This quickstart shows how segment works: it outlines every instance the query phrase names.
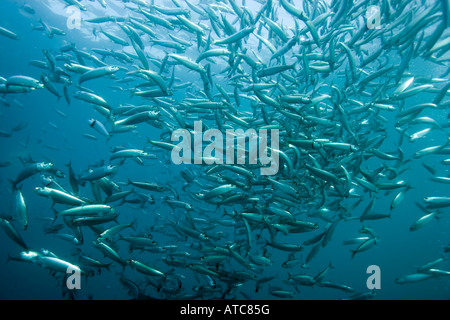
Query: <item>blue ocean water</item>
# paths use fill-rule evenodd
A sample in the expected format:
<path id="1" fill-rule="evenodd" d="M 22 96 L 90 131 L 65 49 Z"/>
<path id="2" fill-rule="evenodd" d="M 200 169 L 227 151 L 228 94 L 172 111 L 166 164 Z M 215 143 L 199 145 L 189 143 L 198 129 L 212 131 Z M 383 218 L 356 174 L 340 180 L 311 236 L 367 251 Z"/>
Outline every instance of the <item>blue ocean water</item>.
<path id="1" fill-rule="evenodd" d="M 217 206 L 195 199 L 184 186 L 180 172 L 187 169 L 192 171 L 205 189 L 215 184 L 200 179 L 207 169 L 198 165 L 173 165 L 168 151 L 150 147 L 146 139 L 163 141 L 162 130 L 144 122 L 131 132 L 113 134 L 108 140 L 88 125 L 91 117 L 102 122 L 111 130 L 109 121 L 89 104 L 72 98 L 69 106 L 63 97 L 59 100 L 45 88 L 24 94 L 6 94 L 0 109 L 1 131 L 12 133 L 10 137 L 0 137 L 0 162 L 10 162 L 10 166 L 0 167 L 1 216 L 10 220 L 31 250 L 49 250 L 62 259 L 77 264 L 80 252 L 106 263 L 112 263 L 110 268 L 82 279 L 81 289 L 72 293 L 75 299 L 129 299 L 133 297 L 119 279 L 126 278 L 138 284 L 143 294 L 160 299 L 200 298 L 278 299 L 269 292 L 274 289 L 293 291 L 293 299 L 342 299 L 370 291 L 367 286 L 369 265 L 379 265 L 381 289 L 374 289 L 373 299 L 448 299 L 450 295 L 450 277 L 446 275 L 434 276 L 427 280 L 415 283 L 399 284 L 395 280 L 405 275 L 417 273 L 417 268 L 440 257 L 446 259 L 433 268 L 450 271 L 444 248 L 450 244 L 448 207 L 440 209 L 437 218 L 419 230 L 411 232 L 409 227 L 425 213 L 415 203 L 423 204 L 424 197 L 449 197 L 448 184 L 431 181 L 432 174 L 424 167 L 423 162 L 437 170 L 436 176 L 449 177 L 448 166 L 441 164 L 448 154 L 434 154 L 419 158 L 413 156 L 417 151 L 444 143 L 448 137 L 448 106 L 424 111 L 420 116 L 427 116 L 442 124 L 441 128 L 430 132 L 423 138 L 410 142 L 406 135 L 401 146 L 404 156 L 403 170 L 394 181 L 404 180 L 412 187 L 397 208 L 391 211 L 390 206 L 399 189 L 372 194 L 355 184 L 362 201 L 354 207 L 355 200 L 350 198 L 342 201 L 348 215 L 357 219 L 340 219 L 328 245 L 320 249 L 307 266 L 301 267 L 313 246 L 304 246 L 304 250 L 294 255 L 301 263 L 287 270 L 280 265 L 289 258 L 289 253 L 271 248 L 265 243 L 271 239 L 269 232 L 252 224 L 252 254 L 266 254 L 273 262 L 270 266 L 247 268 L 229 257 L 209 269 L 230 272 L 249 272 L 253 278 L 243 280 L 216 278 L 214 287 L 206 275 L 189 269 L 190 264 L 203 265 L 204 249 L 209 245 L 247 244 L 246 227 L 224 226 L 216 222 L 221 219 L 234 220 L 223 212 L 243 212 L 244 204 Z M 33 190 L 42 185 L 39 173 L 20 183 L 29 214 L 29 227 L 24 231 L 16 213 L 15 193 L 10 183 L 24 167 L 22 160 L 30 158 L 35 162 L 50 162 L 65 175 L 55 179 L 67 190 L 71 190 L 68 175 L 68 162 L 78 175 L 102 161 L 107 165 L 115 147 L 142 149 L 156 155 L 156 159 L 142 159 L 142 163 L 128 159 L 119 165 L 118 173 L 110 178 L 124 190 L 129 190 L 128 180 L 152 182 L 175 190 L 180 200 L 192 203 L 194 210 L 172 209 L 163 201 L 174 194 L 138 190 L 153 197 L 155 201 L 144 205 L 118 202 L 112 204 L 119 214 L 118 223 L 134 223 L 135 230 L 128 229 L 120 233 L 124 236 L 150 235 L 165 252 L 130 251 L 125 242 L 117 237 L 113 244 L 122 258 L 141 261 L 168 274 L 166 281 L 139 273 L 128 265 L 124 269 L 92 246 L 97 234 L 90 227 L 82 227 L 84 244 L 76 245 L 44 231 L 47 226 L 64 224 L 59 233 L 72 234 L 61 218 L 53 222 L 55 212 L 68 207 L 40 196 Z M 20 41 L 1 36 L 0 76 L 6 79 L 16 75 L 24 75 L 38 79 L 44 71 L 29 64 L 33 60 L 46 61 L 42 50 L 46 49 L 57 56 L 62 45 L 74 43 L 78 49 L 90 53 L 93 48 L 119 50 L 123 48 L 98 34 L 99 26 L 82 22 L 81 29 L 69 30 L 66 25 L 68 18 L 64 1 L 27 1 L 35 11 L 34 15 L 23 10 L 23 1 L 4 0 L 0 5 L 0 25 L 20 35 Z M 4 233 L 0 231 L 0 299 L 64 299 L 69 297 L 63 276 L 34 264 L 15 260 L 23 250 Z M 448 81 L 448 59 L 439 64 L 418 56 L 412 59 L 406 71 L 416 78 L 415 86 L 430 82 L 436 89 L 405 99 L 405 105 L 410 106 L 433 101 L 437 93 Z M 117 108 L 121 105 L 155 105 L 151 99 L 130 96 L 129 89 L 140 81 L 124 84 L 114 82 L 126 75 L 123 69 L 116 74 L 117 80 L 107 77 L 82 84 Z M 276 240 L 281 243 L 300 244 L 327 229 L 325 220 L 307 215 L 300 205 L 291 209 L 298 217 L 318 224 L 318 229 L 308 233 L 276 234 Z M 323 280 L 353 287 L 354 293 L 318 286 L 293 285 L 288 279 L 293 273 L 315 276 L 331 264 Z M 192 90 L 174 90 L 174 97 L 178 102 L 191 98 L 198 98 L 203 85 L 198 74 L 180 66 L 175 73 L 178 83 L 193 82 Z M 396 112 L 379 112 L 379 123 L 385 127 L 384 152 L 395 154 L 400 135 L 396 127 Z M 134 12 L 124 6 L 136 7 L 133 2 L 107 1 L 109 9 L 103 9 L 98 2 L 82 1 L 88 9 L 86 17 Z M 351 256 L 354 246 L 343 245 L 343 241 L 362 236 L 361 227 L 368 227 L 375 231 L 379 239 L 374 247 Z M 220 237 L 210 242 L 179 234 L 170 221 L 183 223 L 192 219 L 197 229 Z M 377 198 L 373 212 L 392 215 L 387 219 L 360 221 L 360 217 L 373 197 Z M 51 38 L 42 31 L 32 29 L 41 19 L 48 25 L 64 30 L 66 35 L 55 35 Z M 214 83 L 219 83 L 230 93 L 234 82 L 218 72 L 225 66 L 213 66 Z M 364 163 L 364 170 L 374 170 L 392 163 L 373 156 Z M 319 83 L 344 87 L 345 77 L 341 73 L 332 81 L 321 74 L 316 78 Z M 397 52 L 384 50 L 381 59 L 396 66 L 402 61 Z M 164 58 L 164 51 L 146 42 L 147 54 L 160 61 Z M 130 71 L 139 63 L 137 57 L 132 64 L 122 64 L 109 57 L 104 60 L 109 65 L 120 65 Z M 180 32 L 194 44 L 185 54 L 196 51 L 197 38 L 191 34 Z M 94 198 L 88 182 L 80 191 L 80 196 Z M 410 135 L 428 125 L 409 125 L 406 130 Z M 125 33 L 112 22 L 110 31 L 125 38 Z M 173 258 L 182 261 L 179 265 L 168 265 L 164 260 Z M 248 5 L 256 13 L 261 4 L 248 1 Z M 163 28 L 155 27 L 158 37 L 166 39 Z M 244 101 L 241 109 L 251 113 L 249 101 Z M 257 281 L 267 277 L 273 277 L 258 288 Z M 79 90 L 74 85 L 67 86 L 71 94 Z M 155 1 L 158 5 L 170 7 L 172 3 Z M 371 128 L 367 134 L 378 135 L 377 128 Z M 63 86 L 56 82 L 55 87 L 63 95 Z M 57 65 L 62 68 L 67 61 L 57 60 Z M 214 123 L 211 118 L 204 115 L 205 122 Z M 78 81 L 78 75 L 71 74 L 74 83 Z M 273 1 L 278 11 L 282 11 L 277 1 Z M 444 74 L 444 80 L 431 82 Z M 90 139 L 82 134 L 94 135 L 96 139 Z M 91 31 L 97 27 L 97 38 Z M 429 28 L 426 37 L 435 29 Z M 442 101 L 449 101 L 447 93 Z M 366 73 L 374 70 L 361 68 Z M 20 124 L 23 128 L 13 131 Z M 145 42 L 148 36 L 141 34 Z M 187 121 L 194 119 L 185 115 Z M 432 1 L 428 5 L 437 5 Z"/>

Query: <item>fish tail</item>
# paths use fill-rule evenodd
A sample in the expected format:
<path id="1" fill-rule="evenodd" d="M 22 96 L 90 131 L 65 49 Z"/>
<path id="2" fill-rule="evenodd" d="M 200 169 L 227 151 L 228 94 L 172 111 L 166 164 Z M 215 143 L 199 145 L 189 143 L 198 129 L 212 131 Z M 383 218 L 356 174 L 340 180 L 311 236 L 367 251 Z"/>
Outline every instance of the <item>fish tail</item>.
<path id="1" fill-rule="evenodd" d="M 10 190 L 13 192 L 17 189 L 17 185 L 16 181 L 9 179 L 8 180 L 11 184 L 12 189 Z"/>
<path id="2" fill-rule="evenodd" d="M 22 261 L 17 258 L 13 257 L 8 254 L 7 257 L 6 263 L 8 263 L 12 260 L 13 261 Z"/>
<path id="3" fill-rule="evenodd" d="M 54 224 L 58 216 L 58 212 L 53 207 L 50 209 L 52 209 L 54 213 L 53 224 Z"/>
<path id="4" fill-rule="evenodd" d="M 106 269 L 109 271 L 110 271 L 110 267 L 112 263 L 110 263 L 106 265 L 105 268 Z"/>
<path id="5" fill-rule="evenodd" d="M 136 223 L 136 216 L 135 219 L 130 223 L 130 227 L 134 230 L 132 231 L 136 231 L 135 227 Z"/>

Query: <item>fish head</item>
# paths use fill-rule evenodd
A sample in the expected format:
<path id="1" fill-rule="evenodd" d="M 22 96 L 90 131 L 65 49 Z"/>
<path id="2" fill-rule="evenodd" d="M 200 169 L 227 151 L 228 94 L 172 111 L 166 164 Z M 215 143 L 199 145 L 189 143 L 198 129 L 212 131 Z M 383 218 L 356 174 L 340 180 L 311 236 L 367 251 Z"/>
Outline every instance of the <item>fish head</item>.
<path id="1" fill-rule="evenodd" d="M 195 194 L 196 197 L 200 199 L 204 197 L 206 195 L 203 193 L 199 192 Z"/>
<path id="2" fill-rule="evenodd" d="M 106 69 L 110 72 L 115 72 L 119 71 L 119 67 L 115 66 L 110 66 Z"/>
<path id="3" fill-rule="evenodd" d="M 132 266 L 133 265 L 133 261 L 135 261 L 131 259 L 127 259 L 126 261 L 125 259 L 125 264 L 128 265 Z"/>
<path id="4" fill-rule="evenodd" d="M 207 235 L 203 233 L 202 232 L 199 236 L 200 239 L 205 241 L 209 240 L 209 239 L 208 235 Z"/>
<path id="5" fill-rule="evenodd" d="M 117 173 L 118 169 L 118 166 L 116 165 L 108 165 L 107 167 L 107 171 L 112 173 L 113 174 Z"/>
<path id="6" fill-rule="evenodd" d="M 43 248 L 41 248 L 40 251 L 43 256 L 52 257 L 57 258 L 57 257 L 54 253 L 47 249 Z"/>
<path id="7" fill-rule="evenodd" d="M 48 188 L 44 187 L 36 187 L 35 190 L 36 193 L 40 195 L 44 195 L 44 196 L 49 194 L 49 192 Z"/>
<path id="8" fill-rule="evenodd" d="M 56 170 L 55 175 L 59 178 L 64 178 L 65 176 L 65 175 L 62 171 L 58 170 Z"/>
<path id="9" fill-rule="evenodd" d="M 320 149 L 322 147 L 322 143 L 321 143 L 317 141 L 313 141 L 312 146 L 313 149 Z"/>

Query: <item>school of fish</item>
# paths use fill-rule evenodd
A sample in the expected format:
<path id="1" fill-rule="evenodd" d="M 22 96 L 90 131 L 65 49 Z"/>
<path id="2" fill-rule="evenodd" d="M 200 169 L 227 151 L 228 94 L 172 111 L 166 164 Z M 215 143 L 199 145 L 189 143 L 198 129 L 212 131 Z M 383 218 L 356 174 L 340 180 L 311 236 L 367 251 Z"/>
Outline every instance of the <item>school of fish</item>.
<path id="1" fill-rule="evenodd" d="M 376 228 L 368 226 L 374 219 L 387 224 L 403 204 L 414 187 L 408 177 L 416 164 L 426 169 L 435 187 L 415 200 L 416 212 L 408 227 L 411 233 L 446 219 L 450 205 L 450 179 L 449 90 L 450 6 L 448 0 L 426 1 L 378 0 L 379 20 L 366 14 L 374 1 L 274 0 L 165 0 L 58 0 L 62 4 L 81 12 L 81 28 L 95 38 L 111 44 L 100 50 L 93 41 L 90 49 L 64 40 L 57 48 L 42 48 L 42 55 L 24 63 L 32 66 L 28 74 L 0 75 L 1 104 L 6 107 L 16 95 L 54 95 L 56 110 L 64 117 L 64 109 L 80 105 L 94 109 L 98 117 L 85 119 L 92 131 L 79 130 L 87 142 L 103 140 L 111 154 L 98 154 L 98 163 L 76 170 L 71 162 L 60 168 L 31 154 L 9 185 L 10 202 L 14 202 L 15 212 L 1 212 L 0 224 L 9 238 L 17 245 L 17 255 L 9 257 L 9 263 L 23 263 L 48 269 L 62 287 L 69 268 L 80 272 L 88 287 L 90 278 L 99 276 L 100 271 L 114 273 L 131 299 L 252 299 L 262 292 L 275 299 L 302 299 L 303 286 L 336 289 L 347 299 L 373 299 L 376 291 L 355 289 L 345 283 L 326 280 L 334 261 L 318 270 L 308 268 L 333 239 L 334 231 L 347 223 L 360 223 L 360 231 L 341 244 L 348 252 L 348 264 L 369 253 L 382 240 Z M 260 175 L 260 165 L 219 162 L 176 166 L 169 157 L 176 146 L 170 135 L 179 128 L 193 133 L 196 120 L 225 134 L 227 129 L 279 130 L 279 149 L 269 149 L 279 156 L 279 171 L 273 175 Z M 402 284 L 433 279 L 448 279 L 450 272 L 439 267 L 450 250 L 449 241 L 435 261 L 426 261 L 412 273 L 399 273 L 395 283 Z M 51 248 L 39 249 L 23 237 L 40 219 L 46 219 L 42 233 L 47 237 L 55 236 L 67 241 L 67 252 L 53 252 Z M 74 30 L 51 26 L 37 15 L 31 4 L 20 7 L 35 21 L 34 30 L 57 42 Z M 160 169 L 175 177 L 173 185 L 145 179 L 124 179 L 128 165 L 138 166 L 145 177 Z M 27 203 L 26 185 L 31 186 L 49 210 L 36 212 Z M 434 65 L 438 73 L 426 78 L 411 72 L 410 66 L 421 61 Z M 0 41 L 12 47 L 23 37 L 19 34 L 0 25 Z M 21 125 L 10 130 L 1 129 L 0 136 L 7 139 L 27 126 Z M 130 103 L 118 105 L 111 94 L 125 95 Z M 286 276 L 270 272 L 273 265 L 287 270 Z M 117 145 L 114 138 L 128 136 L 129 145 Z M 2 171 L 19 159 L 2 159 Z M 383 199 L 390 198 L 390 209 L 376 205 Z M 100 90 L 89 89 L 100 80 L 107 84 Z M 98 12 L 119 8 L 115 16 Z M 405 146 L 417 149 L 411 154 L 403 152 Z M 76 299 L 76 293 L 63 290 L 64 294 Z M 157 132 L 149 138 L 147 131 Z"/>

